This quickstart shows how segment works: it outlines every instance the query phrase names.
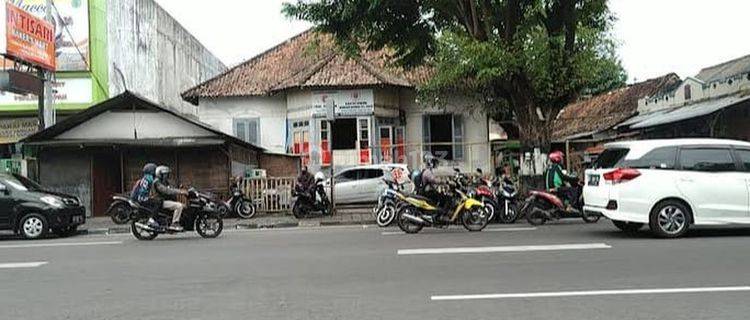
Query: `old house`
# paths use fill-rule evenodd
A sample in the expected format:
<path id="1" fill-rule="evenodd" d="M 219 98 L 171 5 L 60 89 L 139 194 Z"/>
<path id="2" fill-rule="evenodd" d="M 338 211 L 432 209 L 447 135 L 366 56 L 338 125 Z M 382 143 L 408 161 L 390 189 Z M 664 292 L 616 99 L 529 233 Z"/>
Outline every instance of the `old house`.
<path id="1" fill-rule="evenodd" d="M 290 175 L 297 171 L 299 161 L 298 157 L 267 153 L 264 149 L 224 133 L 184 115 L 171 108 L 164 107 L 134 93 L 128 91 L 71 116 L 53 126 L 23 139 L 24 153 L 37 159 L 37 180 L 46 187 L 53 190 L 78 196 L 87 207 L 89 215 L 98 216 L 104 214 L 113 194 L 129 192 L 134 182 L 141 176 L 142 168 L 148 162 L 167 165 L 173 169 L 173 178 L 178 184 L 195 187 L 203 191 L 221 194 L 228 192 L 229 180 L 233 175 L 242 174 L 246 168 L 265 168 L 273 175 Z"/>
<path id="2" fill-rule="evenodd" d="M 702 69 L 696 77 L 688 77 L 677 86 L 640 99 L 638 105 L 638 115 L 620 125 L 618 132 L 632 132 L 643 138 L 662 138 L 707 137 L 750 140 L 750 128 L 746 125 L 750 119 L 750 55 Z"/>
<path id="3" fill-rule="evenodd" d="M 332 167 L 341 168 L 359 165 L 392 162 L 407 163 L 414 167 L 420 165 L 423 154 L 432 153 L 444 159 L 444 164 L 462 167 L 466 170 L 481 167 L 487 170 L 490 166 L 488 116 L 481 112 L 472 112 L 474 103 L 461 97 L 429 104 L 418 101 L 416 89 L 430 77 L 430 68 L 406 70 L 393 66 L 387 50 L 363 52 L 360 57 L 350 57 L 339 51 L 330 36 L 312 31 L 307 31 L 185 92 L 182 97 L 198 105 L 198 115 L 201 120 L 224 132 L 274 152 L 299 154 L 313 170 Z M 334 108 L 336 120 L 332 125 L 325 120 L 328 108 Z"/>
<path id="4" fill-rule="evenodd" d="M 564 108 L 560 113 L 554 124 L 553 138 L 555 143 L 553 148 L 560 150 L 568 150 L 569 167 L 577 168 L 581 163 L 590 161 L 592 155 L 596 155 L 601 150 L 597 147 L 604 143 L 615 140 L 631 138 L 627 132 L 619 132 L 615 129 L 622 123 L 638 114 L 638 101 L 643 98 L 652 96 L 661 92 L 673 90 L 682 82 L 676 74 L 669 74 L 664 76 L 633 84 L 588 98 L 571 104 Z"/>

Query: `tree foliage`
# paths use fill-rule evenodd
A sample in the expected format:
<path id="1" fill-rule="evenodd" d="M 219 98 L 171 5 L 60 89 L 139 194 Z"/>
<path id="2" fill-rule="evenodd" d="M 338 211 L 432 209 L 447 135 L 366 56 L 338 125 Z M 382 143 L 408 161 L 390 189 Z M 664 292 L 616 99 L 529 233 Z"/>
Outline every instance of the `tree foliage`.
<path id="1" fill-rule="evenodd" d="M 439 101 L 441 97 L 461 92 L 481 100 L 479 105 L 494 115 L 515 120 L 519 126 L 522 142 L 528 146 L 548 146 L 553 121 L 562 108 L 583 94 L 595 94 L 623 85 L 627 77 L 615 53 L 615 45 L 610 32 L 614 18 L 608 9 L 606 0 L 326 0 L 312 1 L 298 0 L 284 5 L 284 12 L 289 16 L 312 22 L 321 31 L 332 34 L 344 50 L 356 55 L 361 49 L 374 50 L 388 47 L 394 50 L 396 61 L 407 67 L 428 63 L 435 68 L 435 76 L 419 90 L 424 101 Z"/>

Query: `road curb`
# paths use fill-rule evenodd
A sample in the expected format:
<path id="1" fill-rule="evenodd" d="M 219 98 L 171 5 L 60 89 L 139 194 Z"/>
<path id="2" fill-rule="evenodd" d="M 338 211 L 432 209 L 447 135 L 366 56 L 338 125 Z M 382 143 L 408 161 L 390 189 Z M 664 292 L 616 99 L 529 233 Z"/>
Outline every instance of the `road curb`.
<path id="1" fill-rule="evenodd" d="M 300 222 L 281 222 L 283 223 L 267 224 L 258 224 L 254 223 L 244 224 L 237 224 L 233 227 L 236 229 L 270 229 L 291 228 L 298 227 Z"/>

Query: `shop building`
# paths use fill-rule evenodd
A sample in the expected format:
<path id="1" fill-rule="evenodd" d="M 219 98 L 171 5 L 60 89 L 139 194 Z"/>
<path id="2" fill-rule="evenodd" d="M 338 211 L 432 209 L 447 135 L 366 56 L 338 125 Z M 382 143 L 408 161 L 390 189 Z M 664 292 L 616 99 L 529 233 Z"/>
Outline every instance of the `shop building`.
<path id="1" fill-rule="evenodd" d="M 197 108 L 181 99 L 180 92 L 227 70 L 221 62 L 153 0 L 54 0 L 53 15 L 55 19 L 57 66 L 53 87 L 55 91 L 54 114 L 58 121 L 127 90 L 135 92 L 153 101 L 173 108 L 178 112 L 194 116 Z M 6 158 L 20 153 L 16 142 L 38 130 L 37 114 L 38 110 L 37 97 L 33 95 L 19 95 L 0 91 L 0 158 Z M 33 15 L 41 17 L 45 16 L 45 0 L 9 0 L 14 4 Z"/>
<path id="2" fill-rule="evenodd" d="M 431 70 L 425 67 L 407 70 L 394 67 L 386 50 L 363 52 L 359 57 L 349 57 L 338 51 L 330 36 L 311 31 L 307 31 L 183 93 L 183 98 L 197 105 L 199 119 L 226 133 L 274 152 L 299 154 L 314 171 L 333 166 L 337 169 L 359 165 L 397 162 L 419 167 L 424 154 L 430 153 L 444 159 L 443 165 L 472 170 L 479 167 L 489 171 L 490 163 L 488 117 L 470 100 L 460 96 L 428 105 L 418 101 L 416 90 L 430 78 Z M 331 107 L 337 119 L 332 123 L 326 121 Z"/>
<path id="3" fill-rule="evenodd" d="M 51 190 L 78 196 L 86 206 L 89 215 L 100 216 L 104 214 L 114 194 L 127 193 L 142 174 L 143 165 L 150 162 L 169 166 L 173 169 L 172 179 L 177 185 L 192 186 L 202 191 L 222 195 L 227 195 L 231 177 L 243 174 L 249 168 L 264 168 L 270 176 L 292 176 L 298 171 L 299 158 L 295 156 L 274 154 L 254 145 L 224 133 L 164 106 L 131 92 L 127 91 L 71 116 L 53 126 L 32 135 L 22 140 L 24 152 L 37 159 L 35 171 L 40 183 Z"/>

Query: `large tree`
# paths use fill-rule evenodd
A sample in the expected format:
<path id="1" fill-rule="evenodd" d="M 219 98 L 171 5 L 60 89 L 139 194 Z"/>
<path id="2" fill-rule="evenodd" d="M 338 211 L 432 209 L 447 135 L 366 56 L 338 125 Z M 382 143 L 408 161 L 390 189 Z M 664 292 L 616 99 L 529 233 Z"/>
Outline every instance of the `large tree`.
<path id="1" fill-rule="evenodd" d="M 610 29 L 614 19 L 608 8 L 606 0 L 326 0 L 312 1 L 298 0 L 284 5 L 284 12 L 289 16 L 312 22 L 318 30 L 332 34 L 343 49 L 355 55 L 362 49 L 377 50 L 386 47 L 392 49 L 395 61 L 407 68 L 429 63 L 435 70 L 435 76 L 420 89 L 421 99 L 437 101 L 443 96 L 461 93 L 480 99 L 479 105 L 493 115 L 517 121 L 522 143 L 527 146 L 549 146 L 553 121 L 562 108 L 583 94 L 593 94 L 624 85 L 626 76 L 616 55 Z"/>

